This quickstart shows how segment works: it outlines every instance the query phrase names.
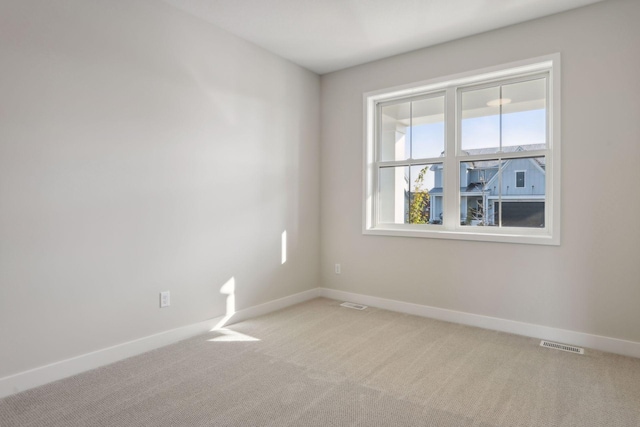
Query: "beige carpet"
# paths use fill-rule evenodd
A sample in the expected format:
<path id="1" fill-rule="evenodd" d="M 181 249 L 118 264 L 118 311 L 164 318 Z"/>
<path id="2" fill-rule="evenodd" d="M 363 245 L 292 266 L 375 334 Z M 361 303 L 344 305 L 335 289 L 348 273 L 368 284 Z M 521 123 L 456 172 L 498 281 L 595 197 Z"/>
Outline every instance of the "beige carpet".
<path id="1" fill-rule="evenodd" d="M 317 299 L 235 325 L 225 331 L 203 335 L 89 372 L 0 400 L 0 427 L 25 426 L 483 426 L 633 426 L 640 427 L 640 360 L 589 350 L 582 356 L 539 347 L 538 340 L 370 308 L 362 311 L 340 307 L 337 301 Z"/>

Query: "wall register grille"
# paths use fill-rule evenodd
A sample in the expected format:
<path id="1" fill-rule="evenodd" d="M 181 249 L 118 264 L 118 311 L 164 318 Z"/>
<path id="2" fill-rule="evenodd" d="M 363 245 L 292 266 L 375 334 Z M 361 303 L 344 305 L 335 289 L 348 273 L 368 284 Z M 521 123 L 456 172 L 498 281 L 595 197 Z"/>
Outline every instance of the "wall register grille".
<path id="1" fill-rule="evenodd" d="M 584 349 L 579 347 L 573 346 L 542 340 L 540 346 L 553 349 L 559 350 L 582 355 L 584 354 Z"/>
<path id="2" fill-rule="evenodd" d="M 367 308 L 369 306 L 354 303 L 348 302 L 344 302 L 341 304 L 340 305 L 344 307 L 360 310 L 363 310 Z"/>

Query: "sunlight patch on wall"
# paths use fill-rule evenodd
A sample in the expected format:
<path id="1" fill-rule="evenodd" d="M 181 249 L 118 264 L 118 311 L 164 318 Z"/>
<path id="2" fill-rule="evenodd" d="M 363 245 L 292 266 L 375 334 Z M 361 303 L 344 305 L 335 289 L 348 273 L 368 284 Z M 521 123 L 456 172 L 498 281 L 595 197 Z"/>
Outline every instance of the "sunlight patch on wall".
<path id="1" fill-rule="evenodd" d="M 226 325 L 228 321 L 232 318 L 235 313 L 235 278 L 231 277 L 220 289 L 220 293 L 227 295 L 226 302 L 226 312 L 224 317 L 213 327 L 211 331 L 218 330 Z"/>
<path id="2" fill-rule="evenodd" d="M 286 263 L 287 259 L 287 232 L 286 230 L 282 232 L 281 239 L 281 264 L 282 264 Z"/>

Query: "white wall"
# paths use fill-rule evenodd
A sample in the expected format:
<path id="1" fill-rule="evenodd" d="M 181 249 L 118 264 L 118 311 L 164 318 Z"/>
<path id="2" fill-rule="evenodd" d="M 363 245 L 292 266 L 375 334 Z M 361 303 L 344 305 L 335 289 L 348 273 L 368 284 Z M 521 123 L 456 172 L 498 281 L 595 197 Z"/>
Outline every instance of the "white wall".
<path id="1" fill-rule="evenodd" d="M 19 0 L 0 2 L 0 293 L 0 377 L 224 314 L 226 298 L 219 290 L 233 276 L 238 310 L 318 286 L 319 77 L 159 1 Z M 172 306 L 159 310 L 158 291 L 171 290 Z M 281 266 L 281 234 L 288 231 L 288 261 Z"/>
<path id="2" fill-rule="evenodd" d="M 327 288 L 598 335 L 640 342 L 640 108 L 640 3 L 636 0 L 613 0 L 322 76 L 321 203 L 321 285 Z M 562 54 L 562 244 L 558 247 L 362 235 L 363 93 L 554 53 Z M 333 263 L 341 262 L 342 274 L 334 274 Z"/>

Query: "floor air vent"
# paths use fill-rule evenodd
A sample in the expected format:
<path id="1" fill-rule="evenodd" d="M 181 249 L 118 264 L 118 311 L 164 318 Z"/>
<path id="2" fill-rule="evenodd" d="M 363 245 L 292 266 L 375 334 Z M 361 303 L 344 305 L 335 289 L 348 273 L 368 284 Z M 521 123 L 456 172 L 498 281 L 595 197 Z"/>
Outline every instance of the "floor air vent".
<path id="1" fill-rule="evenodd" d="M 584 354 L 584 349 L 577 347 L 558 343 L 542 340 L 540 346 L 558 350 L 569 352 L 577 354 Z"/>
<path id="2" fill-rule="evenodd" d="M 341 303 L 343 304 L 339 304 L 344 307 L 360 310 L 363 310 L 367 308 L 368 306 L 363 305 L 354 303 L 346 302 Z"/>

